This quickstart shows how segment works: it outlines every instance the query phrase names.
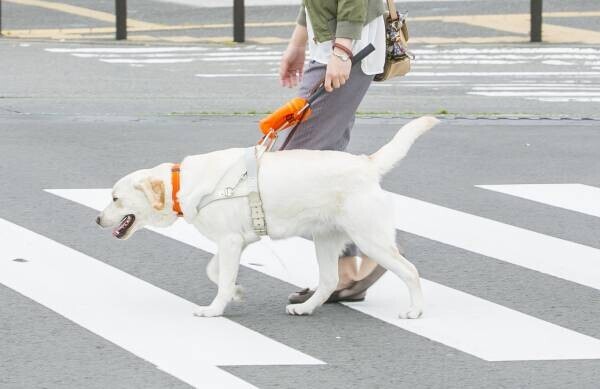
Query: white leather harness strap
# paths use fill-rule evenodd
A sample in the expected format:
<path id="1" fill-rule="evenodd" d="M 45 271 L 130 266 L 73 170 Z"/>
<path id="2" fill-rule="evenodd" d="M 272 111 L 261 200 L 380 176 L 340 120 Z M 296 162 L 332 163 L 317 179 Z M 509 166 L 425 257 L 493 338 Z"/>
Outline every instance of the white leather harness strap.
<path id="1" fill-rule="evenodd" d="M 267 235 L 266 222 L 259 190 L 258 185 L 258 161 L 256 153 L 256 147 L 250 147 L 245 150 L 244 157 L 244 162 L 246 170 L 239 179 L 235 185 L 222 188 L 224 178 L 227 177 L 230 170 L 238 166 L 237 162 L 230 167 L 216 184 L 216 188 L 214 192 L 203 197 L 196 208 L 197 213 L 203 208 L 215 201 L 243 197 L 248 197 L 253 230 L 258 236 Z M 246 180 L 246 190 L 241 190 L 240 184 Z"/>
<path id="2" fill-rule="evenodd" d="M 258 162 L 256 154 L 256 148 L 254 147 L 246 149 L 244 157 L 247 171 L 246 176 L 249 203 L 253 229 L 258 236 L 267 235 L 266 222 L 258 185 Z"/>

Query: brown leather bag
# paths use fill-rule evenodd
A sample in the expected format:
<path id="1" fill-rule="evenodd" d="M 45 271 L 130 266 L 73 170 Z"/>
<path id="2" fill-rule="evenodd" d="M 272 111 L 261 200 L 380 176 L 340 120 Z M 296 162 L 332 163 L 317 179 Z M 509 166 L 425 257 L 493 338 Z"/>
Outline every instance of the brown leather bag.
<path id="1" fill-rule="evenodd" d="M 386 35 L 386 55 L 383 72 L 375 76 L 374 81 L 384 81 L 396 77 L 400 77 L 405 75 L 411 70 L 411 60 L 415 58 L 410 52 L 408 48 L 408 41 L 409 37 L 405 14 L 400 15 L 397 11 L 393 0 L 387 0 L 388 11 L 384 16 Z"/>

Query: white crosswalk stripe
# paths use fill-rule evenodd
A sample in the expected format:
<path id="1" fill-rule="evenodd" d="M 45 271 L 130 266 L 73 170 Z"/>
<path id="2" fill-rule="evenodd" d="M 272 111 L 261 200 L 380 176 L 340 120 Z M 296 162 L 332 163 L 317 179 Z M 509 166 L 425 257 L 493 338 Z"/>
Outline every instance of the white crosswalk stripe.
<path id="1" fill-rule="evenodd" d="M 101 61 L 105 61 L 108 58 L 124 60 L 122 62 L 112 62 L 115 63 L 135 63 L 135 61 L 148 61 L 148 58 L 176 58 L 185 59 L 189 61 L 207 61 L 230 62 L 233 60 L 243 60 L 247 58 L 254 61 L 272 60 L 276 60 L 280 58 L 282 54 L 281 50 L 275 51 L 265 47 L 248 46 L 241 48 L 237 47 L 225 48 L 193 47 L 146 47 L 142 48 L 138 47 L 127 48 L 119 47 L 112 47 L 72 48 L 48 48 L 44 50 L 53 53 L 64 53 L 81 58 L 95 58 Z M 154 62 L 159 65 L 162 62 Z M 152 62 L 142 62 L 145 63 L 154 63 Z"/>
<path id="2" fill-rule="evenodd" d="M 513 98 L 546 102 L 600 102 L 600 49 L 581 47 L 508 47 L 504 48 L 417 48 L 413 50 L 416 56 L 412 72 L 406 78 L 383 83 L 376 83 L 377 87 L 395 86 L 403 88 L 407 86 L 424 87 L 431 83 L 430 89 L 445 88 L 462 88 L 467 95 L 498 98 Z M 47 52 L 68 54 L 80 58 L 92 58 L 108 64 L 136 66 L 169 65 L 196 62 L 223 64 L 217 73 L 198 73 L 196 77 L 207 78 L 267 77 L 277 77 L 277 73 L 254 72 L 230 67 L 240 63 L 254 63 L 276 67 L 282 55 L 282 50 L 264 46 L 218 48 L 202 47 L 133 47 L 47 48 Z M 528 71 L 527 66 L 543 67 L 544 70 Z M 518 68 L 518 72 L 506 70 L 507 66 Z M 456 85 L 457 78 L 462 81 Z M 469 70 L 463 70 L 467 65 Z"/>
<path id="3" fill-rule="evenodd" d="M 214 387 L 248 389 L 254 386 L 218 368 L 219 366 L 262 365 L 314 365 L 322 362 L 222 317 L 200 320 L 192 315 L 196 305 L 97 260 L 0 218 L 0 235 L 4 241 L 0 255 L 0 283 L 30 298 L 117 345 L 154 364 L 160 369 L 195 387 Z"/>
<path id="4" fill-rule="evenodd" d="M 426 316 L 419 320 L 401 320 L 396 317 L 400 308 L 408 304 L 403 285 L 392 275 L 388 274 L 374 286 L 365 302 L 348 304 L 352 308 L 412 332 L 489 361 L 572 359 L 600 359 L 600 341 L 596 339 L 428 280 L 422 280 L 427 299 Z M 515 264 L 545 272 L 572 281 L 590 284 L 600 288 L 600 276 L 590 261 L 600 261 L 600 250 L 576 244 L 402 196 L 393 195 L 398 206 L 398 227 L 402 230 Z M 312 243 L 299 238 L 275 242 L 265 240 L 251 245 L 244 254 L 242 260 L 243 265 L 298 286 L 315 285 L 317 272 Z M 179 222 L 168 228 L 151 230 L 208 252 L 215 252 L 215 246 L 187 223 Z M 65 190 L 56 189 L 49 192 L 95 209 L 102 209 L 109 200 L 110 190 L 95 189 Z M 579 262 L 567 264 L 561 268 L 557 263 L 559 254 L 577 258 Z M 519 242 L 520 251 L 516 253 L 507 247 L 506 239 Z M 579 272 L 574 264 L 582 266 Z"/>
<path id="5" fill-rule="evenodd" d="M 600 188 L 579 184 L 520 184 L 516 185 L 477 185 L 481 188 L 506 194 L 569 210 L 574 211 L 593 216 L 600 217 Z"/>
<path id="6" fill-rule="evenodd" d="M 553 237 L 507 224 L 400 195 L 394 195 L 397 208 L 397 228 L 430 239 L 546 274 L 600 290 L 600 250 L 595 248 Z"/>
<path id="7" fill-rule="evenodd" d="M 495 65 L 544 63 L 557 66 L 566 66 L 581 65 L 591 67 L 600 65 L 600 50 L 588 48 L 560 48 L 527 48 L 493 49 L 414 49 L 412 53 L 416 54 L 415 66 L 432 64 L 437 65 Z M 227 62 L 243 60 L 256 61 L 279 60 L 284 51 L 261 47 L 252 46 L 241 48 L 222 48 L 217 51 L 213 48 L 203 47 L 188 47 L 108 48 L 47 48 L 46 51 L 54 53 L 66 53 L 80 57 L 102 59 L 108 57 L 119 57 L 133 61 L 140 56 L 186 56 L 195 61 L 216 61 Z"/>

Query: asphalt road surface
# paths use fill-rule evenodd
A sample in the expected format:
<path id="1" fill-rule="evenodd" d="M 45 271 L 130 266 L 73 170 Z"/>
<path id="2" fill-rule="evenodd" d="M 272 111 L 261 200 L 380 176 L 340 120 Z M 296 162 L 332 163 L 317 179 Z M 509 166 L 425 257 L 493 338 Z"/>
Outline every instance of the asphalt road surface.
<path id="1" fill-rule="evenodd" d="M 592 44 L 415 44 L 416 63 L 411 76 L 372 86 L 360 110 L 348 151 L 369 154 L 388 141 L 409 118 L 425 113 L 438 114 L 443 123 L 417 141 L 406 159 L 383 180 L 407 256 L 420 269 L 426 301 L 425 315 L 416 321 L 396 318 L 407 302 L 406 288 L 389 273 L 376 283 L 362 303 L 325 305 L 310 317 L 286 316 L 287 294 L 315 283 L 317 273 L 312 243 L 300 238 L 276 242 L 266 239 L 250 247 L 243 257 L 239 280 L 246 290 L 246 302 L 230 305 L 224 318 L 193 318 L 194 307 L 210 303 L 216 291 L 203 272 L 215 246 L 181 222 L 167 229 L 142 230 L 126 242 L 117 241 L 93 223 L 98 210 L 111 200 L 109 188 L 124 174 L 164 162 L 178 162 L 187 155 L 252 144 L 258 139 L 257 120 L 295 94 L 279 87 L 275 75 L 283 44 L 222 45 L 163 41 L 116 43 L 100 38 L 59 41 L 40 38 L 0 39 L 0 293 L 0 388 L 308 388 L 597 388 L 600 377 L 600 117 L 598 113 L 600 87 L 599 50 Z M 56 28 L 54 18 L 63 17 L 65 28 L 80 28 L 91 14 L 74 15 L 13 0 L 4 5 L 5 15 L 22 15 L 2 24 L 10 30 Z M 411 2 L 417 16 L 523 12 L 523 2 Z M 147 2 L 145 13 L 129 16 L 150 23 L 186 24 L 180 12 L 162 13 L 158 2 Z M 295 6 L 251 7 L 256 19 L 291 20 Z M 547 2 L 551 12 L 596 12 L 590 1 Z M 193 8 L 199 23 L 224 23 L 230 9 Z M 67 4 L 109 12 L 112 2 L 72 1 Z M 453 30 L 455 37 L 487 37 L 472 26 Z M 568 20 L 576 30 L 595 28 L 587 16 Z M 440 25 L 423 21 L 424 37 L 438 35 Z M 289 25 L 260 32 L 267 36 L 283 36 Z"/>
<path id="2" fill-rule="evenodd" d="M 595 388 L 600 377 L 599 275 L 596 263 L 600 260 L 599 149 L 600 137 L 596 121 L 488 121 L 448 120 L 418 141 L 407 159 L 383 181 L 399 208 L 398 223 L 408 255 L 422 273 L 427 304 L 424 318 L 410 322 L 395 318 L 406 302 L 405 289 L 393 276 L 382 279 L 361 304 L 324 306 L 312 317 L 289 317 L 284 312 L 287 294 L 312 282 L 316 273 L 310 242 L 261 242 L 245 257 L 239 281 L 247 290 L 247 302 L 230 306 L 222 323 L 190 316 L 194 306 L 208 303 L 216 292 L 203 273 L 213 247 L 181 225 L 173 230 L 143 231 L 127 242 L 119 242 L 94 225 L 95 209 L 110 200 L 107 190 L 119 177 L 131 171 L 167 161 L 179 161 L 185 155 L 252 143 L 257 135 L 252 118 L 91 117 L 3 114 L 0 145 L 2 186 L 0 220 L 3 247 L 0 258 L 1 346 L 2 386 L 10 388 L 51 387 L 182 387 L 189 384 L 201 387 L 236 387 L 383 387 L 484 387 Z M 404 119 L 360 119 L 356 125 L 350 150 L 370 153 L 392 136 Z"/>
<path id="3" fill-rule="evenodd" d="M 21 113 L 118 114 L 122 115 L 240 113 L 269 112 L 295 93 L 280 88 L 276 76 L 282 52 L 293 27 L 298 6 L 296 1 L 283 0 L 247 2 L 264 5 L 247 7 L 247 44 L 231 45 L 231 7 L 214 7 L 215 2 L 192 2 L 185 0 L 129 1 L 129 41 L 114 42 L 114 3 L 109 1 L 70 0 L 65 2 L 9 0 L 3 3 L 2 26 L 4 35 L 21 39 L 0 40 L 0 55 L 3 59 L 3 70 L 0 74 L 0 109 Z M 561 1 L 549 0 L 544 1 L 544 44 L 529 44 L 529 2 L 520 0 L 501 1 L 475 0 L 471 1 L 432 1 L 399 3 L 400 9 L 410 9 L 411 49 L 416 56 L 411 73 L 405 78 L 375 84 L 359 109 L 362 115 L 414 116 L 427 113 L 458 117 L 600 118 L 597 107 L 600 100 L 600 32 L 598 25 L 600 10 L 592 0 Z"/>
<path id="4" fill-rule="evenodd" d="M 294 95 L 295 91 L 281 88 L 277 76 L 283 45 L 247 45 L 239 47 L 204 45 L 183 46 L 159 45 L 74 44 L 7 40 L 0 42 L 0 55 L 3 59 L 4 70 L 1 74 L 0 110 L 28 113 L 96 115 L 248 114 L 270 112 Z M 361 115 L 415 116 L 426 113 L 452 117 L 565 118 L 599 118 L 600 88 L 600 48 L 587 46 L 446 45 L 434 47 L 422 46 L 413 48 L 418 59 L 407 77 L 374 84 L 359 109 Z"/>

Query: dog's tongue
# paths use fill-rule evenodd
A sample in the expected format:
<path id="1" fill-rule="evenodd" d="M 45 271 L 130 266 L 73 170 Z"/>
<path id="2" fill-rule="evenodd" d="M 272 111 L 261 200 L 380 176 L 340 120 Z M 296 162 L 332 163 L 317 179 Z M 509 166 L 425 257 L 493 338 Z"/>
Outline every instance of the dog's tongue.
<path id="1" fill-rule="evenodd" d="M 127 230 L 131 224 L 133 220 L 133 215 L 127 215 L 122 219 L 120 224 L 113 230 L 113 236 L 117 237 L 117 238 L 122 236 Z"/>

